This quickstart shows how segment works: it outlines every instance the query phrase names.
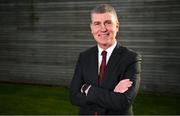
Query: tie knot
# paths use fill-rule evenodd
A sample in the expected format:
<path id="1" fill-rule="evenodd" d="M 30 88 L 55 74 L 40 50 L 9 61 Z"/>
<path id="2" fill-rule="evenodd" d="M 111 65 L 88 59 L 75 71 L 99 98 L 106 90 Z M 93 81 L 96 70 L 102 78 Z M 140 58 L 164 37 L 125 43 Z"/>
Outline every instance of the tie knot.
<path id="1" fill-rule="evenodd" d="M 101 54 L 104 58 L 105 57 L 107 53 L 104 49 L 104 52 L 103 50 Z"/>

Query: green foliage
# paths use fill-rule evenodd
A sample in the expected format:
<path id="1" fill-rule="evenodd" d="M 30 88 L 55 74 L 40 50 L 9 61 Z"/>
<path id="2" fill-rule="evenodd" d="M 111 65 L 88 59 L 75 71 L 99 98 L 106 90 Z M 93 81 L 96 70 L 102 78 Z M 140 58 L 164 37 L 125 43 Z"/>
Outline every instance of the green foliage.
<path id="1" fill-rule="evenodd" d="M 44 115 L 49 114 L 47 115 L 68 114 L 78 114 L 78 107 L 71 105 L 69 98 L 69 95 L 68 88 L 62 87 L 50 87 L 46 86 L 28 85 L 10 84 L 0 83 L 0 115 L 6 114 L 27 115 L 31 114 L 32 116 L 33 114 L 40 115 Z M 135 101 L 134 106 L 134 113 L 140 115 L 142 114 L 147 115 L 154 114 L 159 115 L 176 114 L 180 114 L 180 110 L 178 110 L 178 104 L 180 104 L 180 96 L 178 95 L 172 95 L 148 94 L 138 94 Z"/>

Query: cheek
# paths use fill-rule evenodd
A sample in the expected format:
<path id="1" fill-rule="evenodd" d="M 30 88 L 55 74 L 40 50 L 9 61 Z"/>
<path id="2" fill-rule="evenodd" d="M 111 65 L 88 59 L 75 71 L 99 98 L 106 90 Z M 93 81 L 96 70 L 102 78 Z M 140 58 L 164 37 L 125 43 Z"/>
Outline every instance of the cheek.
<path id="1" fill-rule="evenodd" d="M 118 32 L 118 28 L 113 28 L 109 29 L 110 34 L 111 33 L 115 33 L 114 34 Z"/>
<path id="2" fill-rule="evenodd" d="M 94 35 L 98 33 L 98 30 L 94 29 L 91 29 L 91 33 Z"/>
<path id="3" fill-rule="evenodd" d="M 112 32 L 118 31 L 117 30 L 117 29 L 114 25 L 112 28 L 111 26 L 108 30 Z"/>

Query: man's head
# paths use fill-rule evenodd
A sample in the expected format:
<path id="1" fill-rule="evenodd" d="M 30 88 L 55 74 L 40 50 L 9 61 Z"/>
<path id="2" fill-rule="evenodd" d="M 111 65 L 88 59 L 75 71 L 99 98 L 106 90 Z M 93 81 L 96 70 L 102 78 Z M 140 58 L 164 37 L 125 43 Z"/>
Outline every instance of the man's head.
<path id="1" fill-rule="evenodd" d="M 106 49 L 112 45 L 116 41 L 116 37 L 117 33 L 119 30 L 119 23 L 117 15 L 115 9 L 111 6 L 107 4 L 101 4 L 94 8 L 91 12 L 91 31 L 94 37 L 94 38 L 98 44 L 102 49 Z"/>

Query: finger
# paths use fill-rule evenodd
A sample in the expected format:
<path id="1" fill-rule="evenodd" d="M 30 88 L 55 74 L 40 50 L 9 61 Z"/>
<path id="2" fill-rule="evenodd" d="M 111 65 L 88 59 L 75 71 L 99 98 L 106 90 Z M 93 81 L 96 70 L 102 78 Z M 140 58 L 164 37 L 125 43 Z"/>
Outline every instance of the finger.
<path id="1" fill-rule="evenodd" d="M 132 85 L 134 83 L 131 81 L 130 80 L 129 85 Z"/>
<path id="2" fill-rule="evenodd" d="M 125 88 L 125 89 L 122 90 L 124 91 L 118 91 L 119 93 L 123 93 L 127 91 L 128 89 L 129 88 Z"/>
<path id="3" fill-rule="evenodd" d="M 119 83 L 119 84 L 122 83 L 126 83 L 130 81 L 129 79 L 124 79 L 123 81 L 122 79 Z"/>
<path id="4" fill-rule="evenodd" d="M 133 82 L 129 80 L 124 80 L 122 81 L 121 81 L 117 84 L 132 84 Z"/>
<path id="5" fill-rule="evenodd" d="M 124 79 L 119 82 L 126 82 L 131 80 L 129 79 Z"/>
<path id="6" fill-rule="evenodd" d="M 127 87 L 131 87 L 132 85 L 133 84 L 128 84 Z"/>
<path id="7" fill-rule="evenodd" d="M 130 87 L 131 87 L 133 83 L 134 82 L 130 82 L 127 84 L 129 88 Z"/>

